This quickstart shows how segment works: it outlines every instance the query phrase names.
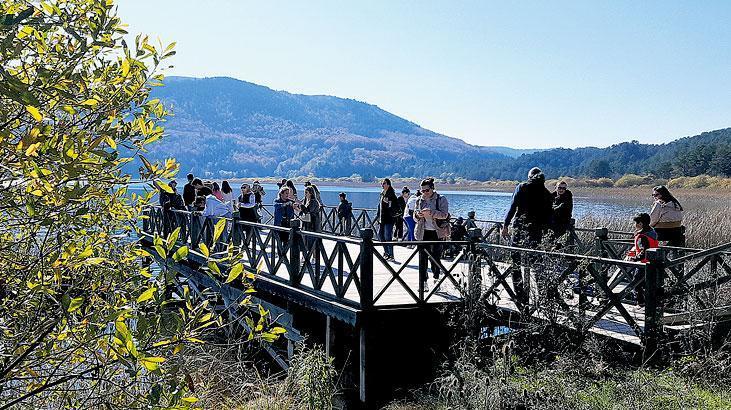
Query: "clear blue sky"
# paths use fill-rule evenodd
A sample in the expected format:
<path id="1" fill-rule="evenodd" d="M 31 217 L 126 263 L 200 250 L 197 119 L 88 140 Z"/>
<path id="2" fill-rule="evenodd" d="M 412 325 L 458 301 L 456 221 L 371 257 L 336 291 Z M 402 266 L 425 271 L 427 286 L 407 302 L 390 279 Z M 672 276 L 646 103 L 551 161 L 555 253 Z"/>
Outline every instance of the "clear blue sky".
<path id="1" fill-rule="evenodd" d="M 170 75 L 203 76 L 228 76 L 295 93 L 335 95 L 369 102 L 435 131 L 479 145 L 501 145 L 513 147 L 602 146 L 633 139 L 654 144 L 731 125 L 731 1 L 579 1 L 465 2 L 389 1 L 266 1 L 120 0 L 119 15 L 130 27 L 131 33 L 143 32 L 166 42 L 177 41 L 177 52 Z"/>

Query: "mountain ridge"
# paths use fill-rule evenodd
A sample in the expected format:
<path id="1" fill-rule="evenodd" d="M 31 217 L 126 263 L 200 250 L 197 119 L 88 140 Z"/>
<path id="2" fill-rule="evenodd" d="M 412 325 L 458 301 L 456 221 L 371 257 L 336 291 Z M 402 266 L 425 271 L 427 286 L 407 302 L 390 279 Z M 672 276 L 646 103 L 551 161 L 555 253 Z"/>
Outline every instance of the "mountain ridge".
<path id="1" fill-rule="evenodd" d="M 552 174 L 578 176 L 588 175 L 615 176 L 620 173 L 636 172 L 684 175 L 704 171 L 723 174 L 726 169 L 718 164 L 725 158 L 725 147 L 731 140 L 731 129 L 717 130 L 663 144 L 641 144 L 636 141 L 617 144 L 604 148 L 589 147 L 570 149 L 524 150 L 498 146 L 479 146 L 423 128 L 418 124 L 363 101 L 326 95 L 304 95 L 275 90 L 265 86 L 228 77 L 169 77 L 164 80 L 165 86 L 153 88 L 152 98 L 160 98 L 174 113 L 165 124 L 167 137 L 150 148 L 149 159 L 179 158 L 182 172 L 191 172 L 212 177 L 248 177 L 313 175 L 323 177 L 342 177 L 357 174 L 367 179 L 377 176 L 449 176 L 480 180 L 495 179 L 521 179 L 529 167 L 539 166 Z M 692 169 L 673 158 L 687 151 L 704 163 Z M 704 143 L 712 145 L 712 150 L 692 151 Z"/>

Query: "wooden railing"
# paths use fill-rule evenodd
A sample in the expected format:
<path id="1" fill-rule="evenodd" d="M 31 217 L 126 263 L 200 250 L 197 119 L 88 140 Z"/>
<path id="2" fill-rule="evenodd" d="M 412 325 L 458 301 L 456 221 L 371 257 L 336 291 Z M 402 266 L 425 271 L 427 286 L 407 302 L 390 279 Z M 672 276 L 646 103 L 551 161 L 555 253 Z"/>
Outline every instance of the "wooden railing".
<path id="1" fill-rule="evenodd" d="M 463 283 L 455 274 L 455 268 L 466 261 L 468 241 L 450 242 L 460 250 L 447 267 L 441 258 L 430 251 L 432 243 L 427 241 L 403 242 L 386 242 L 374 241 L 373 229 L 369 227 L 359 228 L 360 237 L 353 237 L 301 230 L 298 220 L 289 228 L 225 218 L 204 217 L 192 212 L 176 210 L 165 211 L 159 207 L 153 206 L 146 209 L 143 221 L 143 232 L 149 235 L 159 235 L 165 237 L 174 229 L 180 227 L 178 243 L 196 249 L 203 243 L 214 252 L 225 252 L 230 245 L 242 255 L 242 263 L 257 274 L 327 299 L 363 310 L 390 305 L 382 300 L 390 292 L 406 292 L 415 304 L 425 304 L 433 301 L 436 287 L 430 292 L 426 291 L 422 282 L 415 286 L 406 282 L 401 275 L 415 258 L 418 262 L 418 273 L 424 277 L 431 264 L 438 266 L 442 274 L 440 283 L 448 280 L 461 295 Z M 401 261 L 398 267 L 385 259 L 382 248 L 387 245 L 397 247 L 414 247 L 406 261 Z M 374 284 L 374 261 L 379 261 L 390 277 L 382 284 Z M 213 243 L 214 228 L 219 219 L 227 219 L 226 227 L 217 243 Z"/>

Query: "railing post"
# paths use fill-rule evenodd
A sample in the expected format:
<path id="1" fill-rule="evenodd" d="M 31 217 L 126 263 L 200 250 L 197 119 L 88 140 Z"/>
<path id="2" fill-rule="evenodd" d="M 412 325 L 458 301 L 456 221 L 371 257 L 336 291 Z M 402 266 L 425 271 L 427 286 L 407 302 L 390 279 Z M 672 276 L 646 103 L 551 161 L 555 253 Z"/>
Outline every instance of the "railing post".
<path id="1" fill-rule="evenodd" d="M 566 243 L 566 247 L 568 248 L 570 253 L 579 253 L 577 249 L 575 249 L 576 242 L 575 241 L 575 235 L 576 237 L 575 228 L 576 220 L 572 217 L 569 222 L 568 234 Z"/>
<path id="2" fill-rule="evenodd" d="M 151 208 L 147 207 L 142 210 L 142 215 L 147 217 L 142 219 L 142 228 L 143 232 L 150 234 L 151 234 L 150 229 L 150 220 L 151 214 L 150 209 Z"/>
<path id="3" fill-rule="evenodd" d="M 644 355 L 644 361 L 657 361 L 659 357 L 658 347 L 663 335 L 663 327 L 662 322 L 664 302 L 663 286 L 665 270 L 665 250 L 657 248 L 647 250 L 647 257 L 649 261 L 646 265 L 645 270 L 645 317 L 644 338 L 643 342 L 645 350 Z"/>
<path id="4" fill-rule="evenodd" d="M 192 249 L 198 248 L 200 240 L 200 236 L 202 226 L 201 225 L 201 217 L 198 215 L 192 213 L 190 217 L 190 223 L 191 221 L 190 229 L 191 245 Z"/>
<path id="5" fill-rule="evenodd" d="M 596 228 L 595 231 L 595 252 L 596 256 L 601 257 L 606 257 L 606 252 L 604 248 L 604 241 L 608 240 L 608 228 Z"/>
<path id="6" fill-rule="evenodd" d="M 360 259 L 360 280 L 361 282 L 360 297 L 361 310 L 367 310 L 373 307 L 373 302 L 373 230 L 369 228 L 365 228 L 360 231 L 361 240 Z"/>
<path id="7" fill-rule="evenodd" d="M 418 260 L 419 282 L 419 302 L 422 303 L 425 301 L 425 288 L 428 278 L 428 256 L 425 250 L 423 245 L 417 243 Z"/>
<path id="8" fill-rule="evenodd" d="M 290 281 L 294 286 L 299 285 L 300 281 L 299 273 L 301 269 L 301 256 L 300 243 L 302 242 L 300 230 L 301 230 L 301 220 L 293 220 L 290 222 L 289 245 L 289 263 L 288 268 L 290 277 Z"/>

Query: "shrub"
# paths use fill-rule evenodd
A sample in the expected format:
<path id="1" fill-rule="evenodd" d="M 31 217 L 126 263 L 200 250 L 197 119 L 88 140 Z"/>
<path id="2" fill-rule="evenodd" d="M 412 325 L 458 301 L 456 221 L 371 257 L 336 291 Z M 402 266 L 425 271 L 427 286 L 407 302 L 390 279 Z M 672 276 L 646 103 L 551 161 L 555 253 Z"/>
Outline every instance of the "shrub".
<path id="1" fill-rule="evenodd" d="M 648 185 L 653 182 L 653 178 L 650 176 L 642 176 L 634 174 L 625 174 L 617 180 L 614 184 L 615 187 L 630 187 L 644 185 Z"/>

